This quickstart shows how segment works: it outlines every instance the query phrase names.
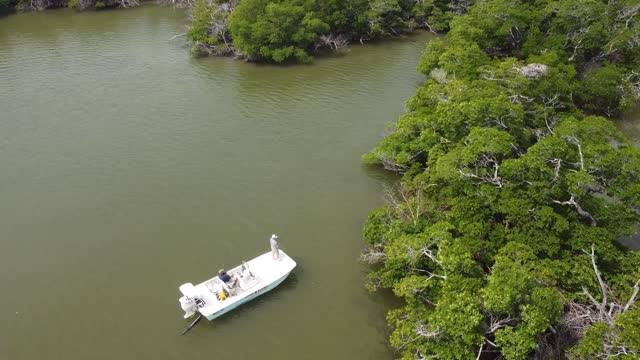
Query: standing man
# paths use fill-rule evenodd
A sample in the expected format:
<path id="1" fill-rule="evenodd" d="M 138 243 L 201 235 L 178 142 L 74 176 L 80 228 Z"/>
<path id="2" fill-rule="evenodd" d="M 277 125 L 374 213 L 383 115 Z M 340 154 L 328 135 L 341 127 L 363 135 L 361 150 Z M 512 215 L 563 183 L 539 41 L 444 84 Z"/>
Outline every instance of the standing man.
<path id="1" fill-rule="evenodd" d="M 270 244 L 272 252 L 273 259 L 278 260 L 280 259 L 279 252 L 279 248 L 280 248 L 279 244 L 277 240 L 278 239 L 277 235 L 273 234 L 271 237 L 270 242 Z"/>

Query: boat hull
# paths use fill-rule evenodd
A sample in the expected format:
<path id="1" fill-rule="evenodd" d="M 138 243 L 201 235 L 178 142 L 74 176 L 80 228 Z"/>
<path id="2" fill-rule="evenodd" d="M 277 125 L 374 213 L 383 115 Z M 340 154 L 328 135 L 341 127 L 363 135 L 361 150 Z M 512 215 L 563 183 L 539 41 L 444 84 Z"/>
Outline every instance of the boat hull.
<path id="1" fill-rule="evenodd" d="M 234 303 L 213 314 L 206 316 L 207 320 L 213 320 L 235 309 L 243 304 L 248 302 L 256 298 L 261 295 L 270 291 L 274 289 L 286 279 L 290 273 L 287 274 L 278 279 L 267 286 L 257 290 L 241 300 Z"/>
<path id="2" fill-rule="evenodd" d="M 197 313 L 210 320 L 217 318 L 238 307 L 275 288 L 287 278 L 296 266 L 296 262 L 280 249 L 278 257 L 274 259 L 271 252 L 265 253 L 234 268 L 230 269 L 227 273 L 236 278 L 237 283 L 229 288 L 216 276 L 196 285 L 186 283 L 180 286 L 179 290 L 183 295 L 179 300 L 182 308 L 185 312 L 184 318 L 190 317 Z"/>

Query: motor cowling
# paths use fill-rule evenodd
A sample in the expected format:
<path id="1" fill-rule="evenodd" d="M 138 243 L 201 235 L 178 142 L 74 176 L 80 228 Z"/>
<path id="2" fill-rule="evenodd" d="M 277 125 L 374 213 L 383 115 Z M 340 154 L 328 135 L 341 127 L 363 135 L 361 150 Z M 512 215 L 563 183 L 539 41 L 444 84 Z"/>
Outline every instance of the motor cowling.
<path id="1" fill-rule="evenodd" d="M 180 304 L 182 308 L 185 313 L 184 318 L 186 318 L 190 317 L 195 314 L 198 308 L 196 301 L 192 298 L 187 296 L 184 296 L 179 299 Z"/>
<path id="2" fill-rule="evenodd" d="M 198 306 L 198 302 L 199 298 L 195 287 L 190 283 L 185 283 L 179 287 L 179 289 L 183 295 L 179 300 L 180 304 L 182 308 L 185 312 L 184 318 L 188 318 L 197 312 Z M 202 302 L 202 300 L 199 301 Z"/>

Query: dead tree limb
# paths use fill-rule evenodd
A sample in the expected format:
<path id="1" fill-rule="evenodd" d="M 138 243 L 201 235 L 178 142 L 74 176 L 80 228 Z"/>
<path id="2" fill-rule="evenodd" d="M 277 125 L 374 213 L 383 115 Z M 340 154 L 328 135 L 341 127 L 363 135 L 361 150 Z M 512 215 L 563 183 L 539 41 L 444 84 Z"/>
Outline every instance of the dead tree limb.
<path id="1" fill-rule="evenodd" d="M 594 217 L 588 212 L 584 210 L 583 209 L 575 200 L 575 198 L 574 194 L 571 194 L 571 198 L 567 201 L 565 201 L 551 200 L 555 203 L 562 205 L 567 205 L 574 206 L 578 212 L 581 216 L 586 217 L 591 220 L 591 226 L 595 226 L 598 224 L 597 223 Z"/>
<path id="2" fill-rule="evenodd" d="M 623 311 L 627 311 L 630 307 L 630 306 L 634 304 L 639 291 L 640 291 L 640 278 L 635 284 L 633 288 L 633 292 L 630 298 L 626 304 L 623 309 Z"/>
<path id="3" fill-rule="evenodd" d="M 475 165 L 475 173 L 466 172 L 461 169 L 457 169 L 457 171 L 461 176 L 466 177 L 474 178 L 484 182 L 492 184 L 501 189 L 504 185 L 503 179 L 498 175 L 500 165 L 496 159 L 485 154 L 483 156 L 475 161 L 471 165 Z M 479 174 L 478 171 L 480 169 L 484 169 L 488 172 L 492 172 L 492 174 L 490 175 Z"/>
<path id="4" fill-rule="evenodd" d="M 590 257 L 593 270 L 596 276 L 599 288 L 602 294 L 602 300 L 598 301 L 583 287 L 583 291 L 589 300 L 590 304 L 585 304 L 574 302 L 567 302 L 566 309 L 562 321 L 569 334 L 576 339 L 583 337 L 585 331 L 597 323 L 603 323 L 607 325 L 609 329 L 603 333 L 602 340 L 602 349 L 599 353 L 594 354 L 594 358 L 601 359 L 608 359 L 622 355 L 637 356 L 640 352 L 636 349 L 632 348 L 621 342 L 620 331 L 615 322 L 616 316 L 629 310 L 636 300 L 640 287 L 640 278 L 633 286 L 633 292 L 624 306 L 616 300 L 616 296 L 608 286 L 604 280 L 598 268 L 595 256 L 595 247 L 593 244 L 590 252 L 581 250 Z"/>
<path id="5" fill-rule="evenodd" d="M 554 176 L 552 180 L 552 182 L 556 182 L 559 178 L 559 174 L 561 169 L 562 160 L 558 158 L 553 158 L 555 159 L 549 159 L 545 161 L 552 164 L 554 164 Z"/>
<path id="6" fill-rule="evenodd" d="M 415 329 L 415 333 L 421 337 L 431 338 L 439 335 L 443 333 L 440 327 L 438 327 L 434 330 L 432 331 L 428 330 L 428 327 L 424 324 L 418 323 L 420 324 L 417 324 Z"/>
<path id="7" fill-rule="evenodd" d="M 570 143 L 576 145 L 579 155 L 580 160 L 579 162 L 581 170 L 584 170 L 584 157 L 582 152 L 581 143 L 579 139 L 578 139 L 574 136 L 568 136 L 564 138 Z"/>

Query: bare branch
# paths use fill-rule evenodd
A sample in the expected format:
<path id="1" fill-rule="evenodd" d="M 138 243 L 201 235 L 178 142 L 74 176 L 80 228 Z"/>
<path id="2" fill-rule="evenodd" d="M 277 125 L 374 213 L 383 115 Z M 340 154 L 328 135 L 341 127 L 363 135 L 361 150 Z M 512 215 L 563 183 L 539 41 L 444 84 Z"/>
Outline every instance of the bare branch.
<path id="1" fill-rule="evenodd" d="M 603 279 L 596 262 L 595 257 L 595 247 L 593 244 L 590 252 L 581 250 L 590 257 L 593 269 L 603 296 L 602 301 L 598 302 L 589 292 L 586 288 L 582 290 L 592 304 L 582 304 L 574 302 L 570 302 L 566 304 L 566 311 L 563 317 L 562 321 L 572 337 L 578 339 L 582 337 L 585 331 L 596 323 L 601 322 L 605 323 L 610 329 L 603 334 L 602 341 L 603 348 L 598 354 L 594 354 L 594 358 L 603 359 L 607 359 L 622 355 L 627 355 L 634 356 L 639 354 L 638 350 L 629 347 L 623 343 L 619 337 L 619 332 L 616 328 L 615 318 L 617 315 L 626 311 L 633 305 L 640 290 L 640 279 L 633 285 L 633 292 L 625 306 L 617 303 L 614 295 Z M 608 303 L 608 299 L 613 299 L 609 302 Z"/>
<path id="2" fill-rule="evenodd" d="M 569 201 L 565 201 L 551 200 L 555 203 L 562 205 L 570 205 L 575 207 L 578 212 L 581 216 L 589 218 L 591 221 L 591 226 L 596 226 L 597 224 L 596 220 L 595 219 L 591 214 L 587 212 L 575 201 L 574 194 L 571 194 Z"/>
<path id="3" fill-rule="evenodd" d="M 628 84 L 629 88 L 631 92 L 631 95 L 637 99 L 640 99 L 640 72 L 632 71 L 631 72 L 625 79 L 625 80 Z M 640 37 L 638 40 L 638 45 L 640 45 Z M 624 87 L 622 87 L 625 92 Z"/>
<path id="4" fill-rule="evenodd" d="M 640 278 L 635 284 L 633 288 L 633 292 L 630 298 L 626 304 L 623 309 L 623 311 L 627 311 L 634 303 L 639 291 L 640 291 Z"/>
<path id="5" fill-rule="evenodd" d="M 584 170 L 584 159 L 581 147 L 581 144 L 579 140 L 574 136 L 568 136 L 564 138 L 569 142 L 577 146 L 577 147 L 579 154 L 580 160 L 579 165 L 580 163 L 581 170 Z"/>
<path id="6" fill-rule="evenodd" d="M 496 332 L 497 330 L 506 326 L 510 323 L 518 319 L 510 317 L 509 315 L 507 318 L 501 319 L 497 319 L 492 316 L 491 315 L 490 320 L 489 327 L 486 332 L 486 334 L 492 334 Z"/>
<path id="7" fill-rule="evenodd" d="M 573 50 L 573 54 L 569 57 L 568 61 L 573 61 L 577 55 L 578 49 L 582 48 L 582 43 L 586 34 L 590 31 L 590 26 L 585 28 L 581 28 L 577 30 L 566 35 L 565 43 L 565 47 L 571 47 L 570 44 L 572 44 Z"/>
<path id="8" fill-rule="evenodd" d="M 601 291 L 603 297 L 602 300 L 602 305 L 603 309 L 606 306 L 607 302 L 607 296 L 606 285 L 605 285 L 598 268 L 596 263 L 595 256 L 595 246 L 596 245 L 592 244 L 590 256 L 593 268 L 597 278 Z"/>
<path id="9" fill-rule="evenodd" d="M 420 272 L 428 274 L 430 276 L 424 281 L 427 281 L 435 277 L 438 278 L 442 279 L 446 279 L 446 276 L 444 275 L 435 274 L 427 270 L 414 268 L 413 270 L 417 272 Z"/>
<path id="10" fill-rule="evenodd" d="M 585 287 L 583 287 L 583 291 L 584 293 L 589 299 L 592 303 L 594 305 L 600 308 L 601 305 L 600 304 L 590 293 Z"/>
<path id="11" fill-rule="evenodd" d="M 427 28 L 429 32 L 434 33 L 432 34 L 437 34 L 437 32 L 428 21 L 424 20 L 422 23 L 422 26 Z"/>
<path id="12" fill-rule="evenodd" d="M 555 159 L 550 159 L 545 162 L 555 164 L 554 169 L 554 176 L 552 180 L 552 182 L 556 182 L 558 180 L 561 167 L 562 160 L 558 158 L 553 158 Z"/>
<path id="13" fill-rule="evenodd" d="M 384 262 L 387 258 L 387 254 L 383 251 L 378 249 L 379 248 L 369 248 L 368 251 L 360 255 L 360 261 L 371 265 L 380 263 Z"/>
<path id="14" fill-rule="evenodd" d="M 433 331 L 429 331 L 426 325 L 422 324 L 417 324 L 416 326 L 415 333 L 421 337 L 432 338 L 430 337 L 435 337 L 443 333 L 440 327 L 438 327 L 434 330 Z"/>
<path id="15" fill-rule="evenodd" d="M 396 187 L 391 187 L 387 188 L 384 195 L 386 203 L 394 210 L 398 217 L 417 225 L 420 220 L 429 210 L 429 203 L 424 197 L 421 185 L 408 185 L 401 183 Z"/>
<path id="16" fill-rule="evenodd" d="M 474 178 L 484 182 L 492 184 L 500 188 L 502 188 L 504 184 L 502 178 L 498 176 L 499 167 L 500 167 L 496 159 L 485 154 L 483 156 L 472 163 L 471 165 L 475 165 L 475 174 L 473 173 L 466 172 L 461 169 L 457 169 L 457 171 L 461 176 Z M 492 176 L 486 175 L 478 175 L 478 169 L 485 169 L 486 172 L 491 171 L 493 172 Z"/>
<path id="17" fill-rule="evenodd" d="M 318 39 L 315 45 L 316 50 L 322 47 L 327 47 L 335 52 L 349 44 L 349 39 L 342 35 L 335 35 L 331 34 L 327 35 L 323 33 Z"/>
<path id="18" fill-rule="evenodd" d="M 179 37 L 186 36 L 186 33 L 180 33 L 182 34 L 178 34 L 170 38 L 169 40 L 173 40 Z"/>
<path id="19" fill-rule="evenodd" d="M 534 101 L 534 98 L 529 97 L 521 95 L 522 94 L 513 94 L 515 95 L 510 95 L 508 98 L 510 99 L 511 103 L 516 104 L 521 104 L 522 102 L 523 101 L 527 103 L 532 103 L 530 102 Z"/>
<path id="20" fill-rule="evenodd" d="M 625 24 L 625 28 L 628 28 L 630 23 L 633 19 L 637 17 L 640 12 L 640 3 L 634 6 L 628 7 L 624 7 L 618 11 L 618 16 L 617 21 L 626 23 Z"/>
<path id="21" fill-rule="evenodd" d="M 442 266 L 441 262 L 434 256 L 431 250 L 427 248 L 423 248 L 422 251 L 424 255 L 440 266 Z"/>

